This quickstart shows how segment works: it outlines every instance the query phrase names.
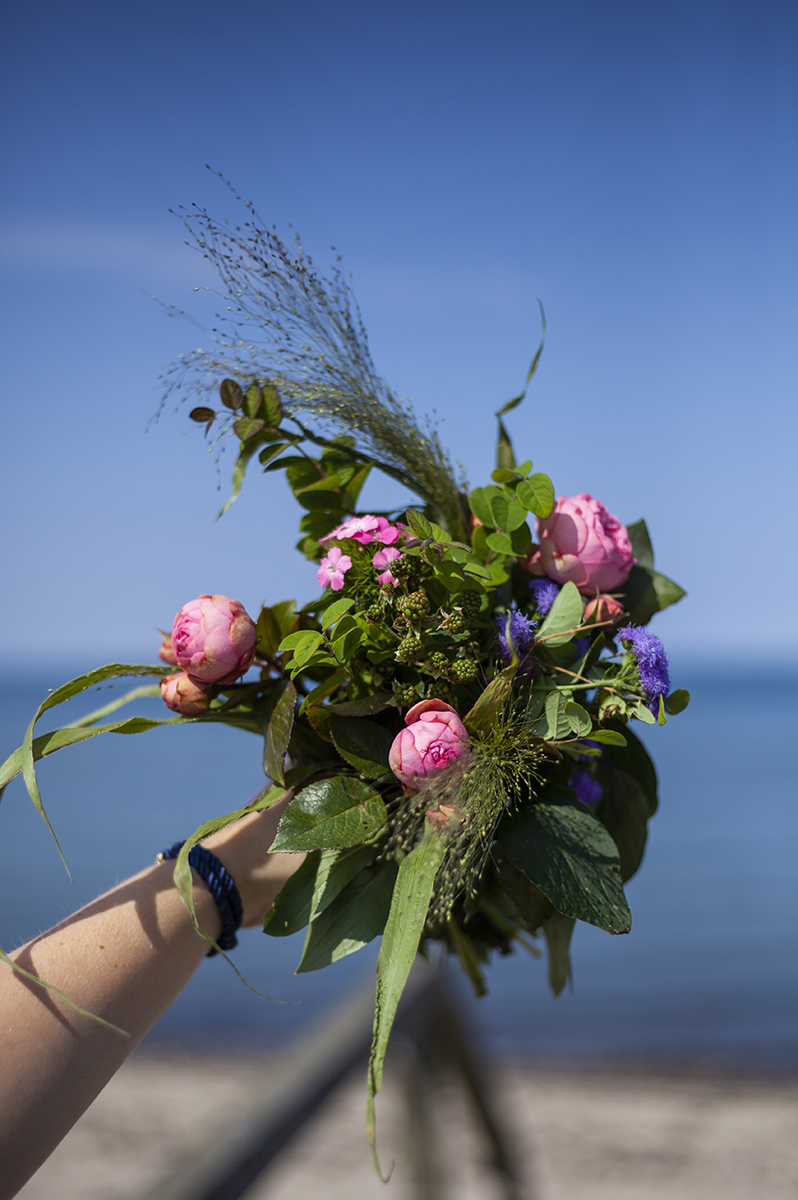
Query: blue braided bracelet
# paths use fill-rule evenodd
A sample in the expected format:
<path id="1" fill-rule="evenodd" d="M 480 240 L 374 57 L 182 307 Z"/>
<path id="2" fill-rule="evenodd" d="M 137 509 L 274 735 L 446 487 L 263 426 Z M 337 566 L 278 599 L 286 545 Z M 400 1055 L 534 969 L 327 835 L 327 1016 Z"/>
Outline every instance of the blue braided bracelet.
<path id="1" fill-rule="evenodd" d="M 217 857 L 203 846 L 198 844 L 191 849 L 188 855 L 188 863 L 200 876 L 206 884 L 212 895 L 222 921 L 222 932 L 216 944 L 222 950 L 227 951 L 235 947 L 238 943 L 236 932 L 240 927 L 243 919 L 243 906 L 238 890 L 232 877 Z M 175 843 L 157 856 L 157 862 L 177 858 L 185 842 Z M 207 952 L 209 957 L 218 953 L 215 945 Z"/>

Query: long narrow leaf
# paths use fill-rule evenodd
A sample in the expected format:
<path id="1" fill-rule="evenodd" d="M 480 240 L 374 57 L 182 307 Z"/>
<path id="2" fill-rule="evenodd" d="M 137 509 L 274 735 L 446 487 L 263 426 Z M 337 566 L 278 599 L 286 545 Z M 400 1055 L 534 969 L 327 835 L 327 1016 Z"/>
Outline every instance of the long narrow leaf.
<path id="1" fill-rule="evenodd" d="M 435 878 L 445 855 L 446 844 L 439 832 L 428 826 L 421 842 L 401 863 L 394 889 L 392 902 L 378 958 L 374 1027 L 368 1074 L 367 1127 L 376 1169 L 382 1179 L 376 1151 L 374 1098 L 381 1084 L 385 1055 L 397 1007 L 420 942 L 432 895 Z"/>

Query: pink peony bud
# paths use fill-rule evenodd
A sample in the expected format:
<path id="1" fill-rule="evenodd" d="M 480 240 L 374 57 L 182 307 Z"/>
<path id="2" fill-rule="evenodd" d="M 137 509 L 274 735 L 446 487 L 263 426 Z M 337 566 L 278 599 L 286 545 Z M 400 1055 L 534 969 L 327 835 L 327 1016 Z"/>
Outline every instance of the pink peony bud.
<path id="1" fill-rule="evenodd" d="M 430 698 L 415 705 L 405 715 L 406 728 L 395 737 L 389 755 L 389 764 L 393 772 L 405 786 L 416 789 L 426 777 L 456 761 L 467 762 L 471 755 L 469 735 L 456 711 L 444 701 Z"/>
<path id="2" fill-rule="evenodd" d="M 204 594 L 183 606 L 176 616 L 172 631 L 172 644 L 178 665 L 197 682 L 226 684 L 232 682 L 248 669 L 254 658 L 256 638 L 255 625 L 239 601 L 220 595 Z"/>
<path id="3" fill-rule="evenodd" d="M 533 575 L 546 575 L 561 585 L 572 580 L 584 595 L 613 591 L 624 583 L 636 561 L 626 529 L 600 502 L 586 493 L 571 497 L 560 496 L 551 514 L 545 520 L 537 519 L 536 524 L 539 546 L 533 548 L 520 564 Z"/>
<path id="4" fill-rule="evenodd" d="M 166 663 L 170 665 L 177 665 L 177 659 L 172 644 L 171 635 L 161 632 L 163 636 L 162 644 L 158 652 L 159 657 Z"/>
<path id="5" fill-rule="evenodd" d="M 611 595 L 600 594 L 588 601 L 585 608 L 584 618 L 586 622 L 594 617 L 597 623 L 610 622 L 618 623 L 624 615 L 623 604 Z"/>
<path id="6" fill-rule="evenodd" d="M 163 677 L 160 683 L 162 697 L 168 708 L 184 715 L 199 715 L 207 709 L 210 699 L 208 687 L 194 680 L 184 672 Z"/>

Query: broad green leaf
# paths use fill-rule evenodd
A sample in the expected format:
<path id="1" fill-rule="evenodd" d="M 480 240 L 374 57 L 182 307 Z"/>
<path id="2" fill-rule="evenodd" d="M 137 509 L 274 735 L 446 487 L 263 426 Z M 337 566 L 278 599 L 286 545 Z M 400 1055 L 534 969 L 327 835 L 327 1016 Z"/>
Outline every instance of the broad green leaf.
<path id="1" fill-rule="evenodd" d="M 641 786 L 633 776 L 609 763 L 602 763 L 597 770 L 597 777 L 603 789 L 602 799 L 596 807 L 596 816 L 604 824 L 618 849 L 620 861 L 622 883 L 626 883 L 636 872 L 641 864 L 646 844 L 648 819 L 651 814 L 648 800 Z"/>
<path id="2" fill-rule="evenodd" d="M 541 890 L 560 913 L 586 922 L 613 933 L 629 932 L 631 917 L 621 884 L 618 851 L 606 829 L 586 808 L 574 800 L 569 789 L 548 788 L 544 794 L 545 800 L 525 805 L 517 811 L 506 815 L 499 826 L 498 836 L 508 858 Z"/>
<path id="3" fill-rule="evenodd" d="M 586 737 L 591 734 L 592 724 L 592 720 L 589 713 L 580 705 L 573 701 L 567 701 L 564 707 L 564 713 L 567 721 L 572 731 L 579 736 Z"/>
<path id="4" fill-rule="evenodd" d="M 311 690 L 304 698 L 300 708 L 300 712 L 317 704 L 327 696 L 337 689 L 348 677 L 346 670 L 340 669 L 332 674 L 328 679 L 323 681 Z"/>
<path id="5" fill-rule="evenodd" d="M 254 418 L 257 414 L 262 402 L 262 392 L 260 387 L 257 383 L 253 381 L 244 394 L 244 401 L 243 408 L 247 417 Z"/>
<path id="6" fill-rule="evenodd" d="M 425 540 L 432 537 L 432 528 L 429 521 L 421 513 L 414 509 L 408 508 L 406 514 L 407 523 L 416 537 Z"/>
<path id="7" fill-rule="evenodd" d="M 675 689 L 667 698 L 665 702 L 665 708 L 670 715 L 674 716 L 686 709 L 691 699 L 689 691 L 685 689 Z"/>
<path id="8" fill-rule="evenodd" d="M 419 946 L 427 916 L 436 876 L 445 856 L 446 842 L 437 831 L 427 824 L 421 843 L 401 862 L 378 959 L 374 1025 L 368 1075 L 367 1129 L 376 1164 L 374 1098 L 381 1084 L 385 1055 L 398 1003 Z"/>
<path id="9" fill-rule="evenodd" d="M 593 729 L 590 733 L 591 740 L 603 744 L 622 747 L 627 746 L 627 740 L 623 733 L 608 729 Z"/>
<path id="10" fill-rule="evenodd" d="M 371 861 L 375 853 L 372 845 L 360 846 L 338 850 L 310 852 L 297 871 L 287 880 L 264 919 L 264 931 L 271 936 L 288 936 L 303 928 L 333 902 L 345 886 Z"/>
<path id="11" fill-rule="evenodd" d="M 288 446 L 293 443 L 286 441 L 282 441 L 266 446 L 260 450 L 258 457 L 259 463 L 265 467 L 267 466 L 280 456 Z"/>
<path id="12" fill-rule="evenodd" d="M 265 606 L 261 610 L 256 623 L 257 648 L 260 653 L 269 657 L 276 654 L 283 635 L 273 609 Z"/>
<path id="13" fill-rule="evenodd" d="M 270 427 L 275 428 L 279 426 L 281 422 L 283 414 L 282 407 L 278 390 L 273 384 L 265 384 L 262 390 L 262 398 L 263 412 L 267 423 Z"/>
<path id="14" fill-rule="evenodd" d="M 273 851 L 299 852 L 320 849 L 343 848 L 361 843 L 372 837 L 387 821 L 387 812 L 381 796 L 365 783 L 351 777 L 337 776 L 310 785 L 294 797 L 284 812 L 272 847 Z"/>
<path id="15" fill-rule="evenodd" d="M 189 414 L 190 419 L 198 423 L 207 424 L 211 422 L 215 419 L 216 414 L 214 410 L 204 406 L 200 406 L 191 410 Z"/>
<path id="16" fill-rule="evenodd" d="M 388 756 L 393 739 L 390 732 L 382 726 L 366 718 L 333 716 L 329 720 L 329 729 L 336 747 L 343 758 L 368 778 L 377 778 L 389 771 Z"/>
<path id="17" fill-rule="evenodd" d="M 296 655 L 296 652 L 306 646 L 312 646 L 311 654 L 323 641 L 322 633 L 311 630 L 299 630 L 284 637 L 278 646 L 278 650 L 282 652 L 291 651 Z"/>
<path id="18" fill-rule="evenodd" d="M 365 465 L 353 475 L 346 485 L 343 497 L 347 510 L 350 510 L 356 507 L 362 489 L 370 473 L 371 469 L 371 465 Z"/>
<path id="19" fill-rule="evenodd" d="M 373 715 L 384 710 L 392 699 L 392 693 L 388 691 L 378 691 L 372 694 L 364 696 L 354 700 L 337 703 L 329 706 L 331 712 L 340 716 L 355 717 L 361 717 Z"/>
<path id="20" fill-rule="evenodd" d="M 494 553 L 502 555 L 514 555 L 514 550 L 510 535 L 502 532 L 492 532 L 487 535 L 487 543 L 489 547 Z"/>
<path id="21" fill-rule="evenodd" d="M 511 696 L 513 680 L 518 666 L 517 662 L 507 667 L 491 681 L 481 694 L 472 708 L 462 720 L 469 732 L 479 734 L 487 731 L 496 721 L 505 708 Z"/>
<path id="22" fill-rule="evenodd" d="M 254 438 L 266 427 L 265 422 L 261 419 L 251 419 L 248 417 L 239 417 L 233 423 L 233 428 L 236 434 L 243 443 L 250 441 Z"/>
<path id="23" fill-rule="evenodd" d="M 582 598 L 574 583 L 569 580 L 561 589 L 554 602 L 551 609 L 536 635 L 536 640 L 543 641 L 548 646 L 560 646 L 572 638 L 574 629 L 580 627 L 582 619 Z"/>
<path id="24" fill-rule="evenodd" d="M 626 526 L 627 532 L 632 546 L 632 550 L 638 565 L 644 568 L 654 569 L 654 552 L 650 537 L 645 520 L 642 519 L 634 523 Z"/>
<path id="25" fill-rule="evenodd" d="M 322 628 L 325 630 L 329 628 L 355 604 L 355 599 L 351 597 L 345 597 L 334 601 L 324 612 L 321 620 Z"/>
<path id="26" fill-rule="evenodd" d="M 517 910 L 528 930 L 532 933 L 536 932 L 554 911 L 550 902 L 544 895 L 527 877 L 524 873 L 505 859 L 500 864 L 497 872 L 501 886 Z"/>
<path id="27" fill-rule="evenodd" d="M 624 747 L 609 743 L 605 752 L 607 758 L 634 777 L 644 792 L 648 805 L 648 815 L 653 816 L 658 806 L 658 783 L 655 767 L 644 745 L 628 726 L 617 719 L 608 723 L 612 729 L 625 738 L 626 743 Z"/>
<path id="28" fill-rule="evenodd" d="M 486 527 L 493 527 L 494 520 L 490 502 L 491 498 L 490 494 L 486 488 L 476 488 L 469 494 L 469 505 L 474 516 Z"/>
<path id="29" fill-rule="evenodd" d="M 396 865 L 391 862 L 383 862 L 379 866 L 363 868 L 328 906 L 313 920 L 308 929 L 301 959 L 296 969 L 296 974 L 323 968 L 360 949 L 383 932 L 387 921 L 396 877 Z"/>
<path id="30" fill-rule="evenodd" d="M 634 565 L 623 589 L 623 600 L 624 606 L 634 624 L 646 625 L 655 613 L 678 601 L 687 593 L 664 575 L 643 566 Z"/>
<path id="31" fill-rule="evenodd" d="M 653 583 L 659 604 L 660 611 L 677 602 L 687 594 L 684 589 L 664 575 L 655 571 L 653 575 Z"/>
<path id="32" fill-rule="evenodd" d="M 265 774 L 277 783 L 284 784 L 284 762 L 292 731 L 297 693 L 293 683 L 284 679 L 277 682 L 271 693 L 269 710 L 265 720 L 264 735 L 263 770 Z"/>
<path id="33" fill-rule="evenodd" d="M 549 516 L 554 506 L 554 487 L 548 476 L 542 473 L 537 473 L 522 481 L 517 486 L 517 495 L 530 512 L 543 519 Z"/>
<path id="34" fill-rule="evenodd" d="M 567 700 L 562 692 L 549 692 L 545 701 L 545 711 L 547 722 L 547 730 L 546 737 L 550 740 L 561 740 L 571 736 L 572 728 L 565 711 Z"/>
<path id="35" fill-rule="evenodd" d="M 553 993 L 557 998 L 567 985 L 572 985 L 572 974 L 570 954 L 570 944 L 575 924 L 574 918 L 555 912 L 542 924 L 542 931 L 546 942 L 548 963 L 548 982 Z"/>
<path id="36" fill-rule="evenodd" d="M 522 526 L 526 522 L 527 511 L 524 505 L 514 496 L 504 494 L 492 497 L 491 508 L 494 519 L 491 523 L 507 533 L 511 533 Z"/>
<path id="37" fill-rule="evenodd" d="M 243 392 L 240 386 L 236 381 L 229 379 L 224 379 L 221 384 L 219 390 L 221 401 L 228 409 L 234 410 L 243 408 L 244 398 Z"/>
<path id="38" fill-rule="evenodd" d="M 630 716 L 650 725 L 656 724 L 656 719 L 647 706 L 643 701 L 639 700 L 635 703 L 627 703 L 627 711 Z"/>

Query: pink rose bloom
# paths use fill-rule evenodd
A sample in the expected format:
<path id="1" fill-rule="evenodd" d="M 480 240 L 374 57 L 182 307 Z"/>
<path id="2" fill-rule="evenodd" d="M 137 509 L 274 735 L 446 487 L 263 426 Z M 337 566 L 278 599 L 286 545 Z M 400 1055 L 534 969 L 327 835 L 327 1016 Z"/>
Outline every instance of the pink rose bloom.
<path id="1" fill-rule="evenodd" d="M 586 621 L 595 615 L 596 622 L 600 623 L 610 621 L 618 623 L 624 614 L 623 604 L 611 595 L 600 594 L 587 602 L 584 615 Z"/>
<path id="2" fill-rule="evenodd" d="M 345 581 L 344 577 L 346 572 L 352 565 L 352 560 L 348 555 L 344 555 L 339 547 L 333 547 L 321 561 L 317 574 L 318 583 L 323 587 L 329 587 L 334 591 L 340 591 L 343 587 Z"/>
<path id="3" fill-rule="evenodd" d="M 177 659 L 172 644 L 171 634 L 163 634 L 163 640 L 158 652 L 159 657 L 166 663 L 170 665 L 177 665 Z"/>
<path id="4" fill-rule="evenodd" d="M 392 771 L 405 786 L 415 790 L 426 777 L 456 761 L 467 762 L 471 756 L 469 736 L 458 714 L 450 705 L 439 699 L 426 699 L 413 706 L 405 716 L 406 727 L 394 739 L 389 755 L 389 764 Z"/>
<path id="5" fill-rule="evenodd" d="M 378 581 L 381 586 L 390 585 L 396 586 L 398 581 L 389 569 L 390 562 L 395 562 L 403 557 L 401 553 L 392 546 L 389 546 L 384 549 L 376 552 L 372 561 L 374 568 L 381 572 L 378 576 Z"/>
<path id="6" fill-rule="evenodd" d="M 390 524 L 385 517 L 379 517 L 372 515 L 365 516 L 352 518 L 338 527 L 320 540 L 324 543 L 328 540 L 350 538 L 357 541 L 363 545 L 367 545 L 377 540 L 384 545 L 392 545 L 400 535 L 398 528 Z"/>
<path id="7" fill-rule="evenodd" d="M 184 672 L 163 677 L 160 682 L 162 697 L 168 708 L 183 715 L 199 715 L 207 709 L 210 698 L 207 686 L 194 680 Z"/>
<path id="8" fill-rule="evenodd" d="M 255 625 L 239 601 L 221 595 L 204 594 L 183 606 L 176 616 L 172 631 L 172 645 L 178 665 L 197 682 L 226 684 L 232 682 L 248 669 L 254 658 L 256 638 Z"/>
<path id="9" fill-rule="evenodd" d="M 548 518 L 535 520 L 539 544 L 520 564 L 532 574 L 545 575 L 562 585 L 571 580 L 584 595 L 613 591 L 624 583 L 636 561 L 626 529 L 600 502 L 586 493 L 571 497 L 560 496 Z"/>

